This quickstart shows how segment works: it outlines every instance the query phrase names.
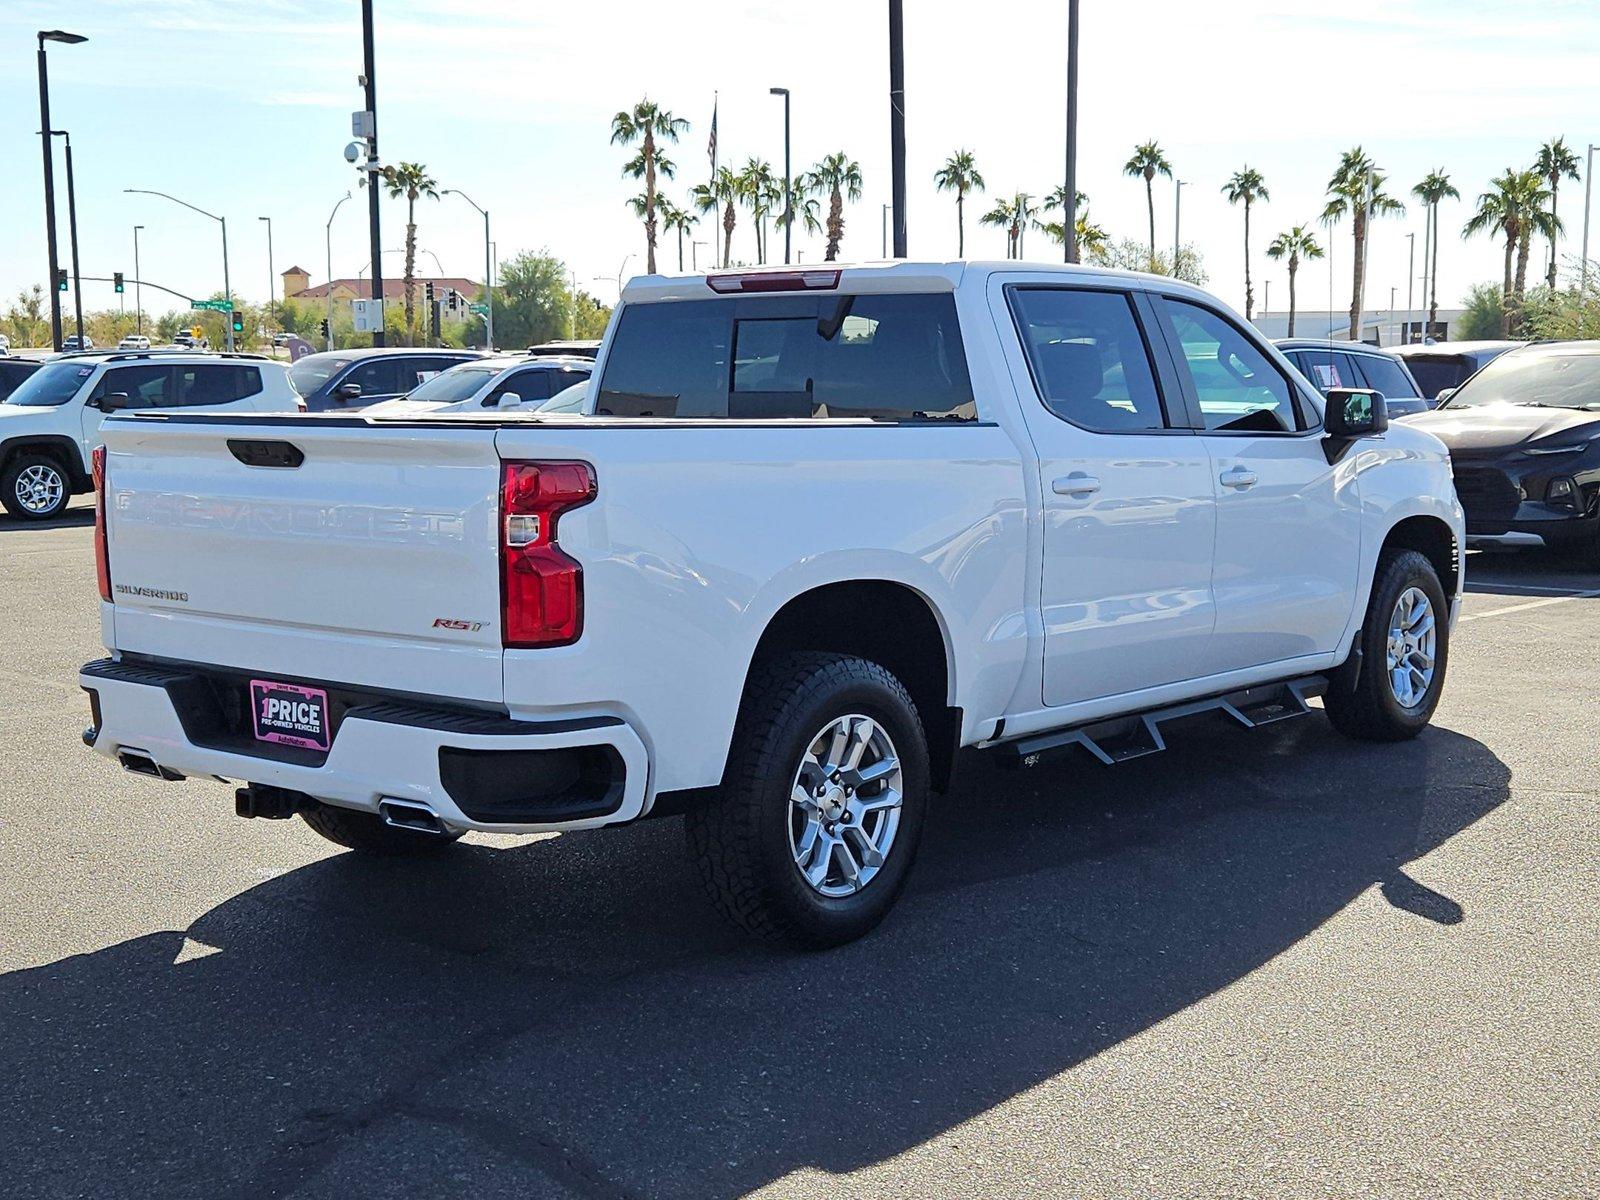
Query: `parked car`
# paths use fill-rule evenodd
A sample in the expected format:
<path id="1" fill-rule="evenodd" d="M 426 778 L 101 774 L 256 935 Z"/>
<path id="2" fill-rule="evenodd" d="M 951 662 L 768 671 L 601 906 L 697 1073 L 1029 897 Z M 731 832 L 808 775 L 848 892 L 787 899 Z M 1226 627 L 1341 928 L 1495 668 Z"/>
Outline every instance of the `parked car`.
<path id="1" fill-rule="evenodd" d="M 334 351 L 305 355 L 289 367 L 291 382 L 311 412 L 354 410 L 407 394 L 435 375 L 461 363 L 484 357 L 478 351 L 410 348 L 381 348 Z"/>
<path id="2" fill-rule="evenodd" d="M 197 337 L 188 332 L 180 332 L 175 334 L 170 348 L 191 351 L 209 351 L 211 347 L 207 337 Z"/>
<path id="3" fill-rule="evenodd" d="M 0 357 L 0 402 L 4 402 L 14 391 L 42 365 L 38 359 L 16 357 L 8 354 Z"/>
<path id="4" fill-rule="evenodd" d="M 601 343 L 599 340 L 564 340 L 549 342 L 530 347 L 525 353 L 535 356 L 575 357 L 595 360 Z"/>
<path id="5" fill-rule="evenodd" d="M 0 502 L 13 517 L 42 520 L 58 516 L 73 495 L 92 490 L 91 456 L 107 413 L 124 409 L 196 412 L 294 412 L 298 402 L 282 365 L 250 356 L 181 355 L 167 352 L 106 352 L 54 359 L 39 366 L 0 405 Z"/>
<path id="6" fill-rule="evenodd" d="M 586 379 L 569 386 L 554 395 L 549 399 L 533 407 L 540 414 L 555 414 L 578 415 L 584 413 L 590 381 Z"/>
<path id="7" fill-rule="evenodd" d="M 1393 352 L 1361 343 L 1335 342 L 1325 339 L 1276 339 L 1275 344 L 1294 365 L 1325 395 L 1331 388 L 1369 388 L 1384 395 L 1389 417 L 1400 417 L 1428 411 L 1432 406 L 1422 395 L 1421 390 L 1401 359 Z"/>
<path id="8" fill-rule="evenodd" d="M 0 334 L 0 355 L 8 353 L 10 349 L 10 343 L 8 335 Z"/>
<path id="9" fill-rule="evenodd" d="M 404 396 L 365 409 L 371 415 L 413 415 L 426 411 L 480 411 L 486 408 L 537 408 L 557 392 L 589 378 L 594 362 L 577 358 L 541 358 L 530 362 L 527 356 L 500 356 L 461 363 L 432 377 Z"/>
<path id="10" fill-rule="evenodd" d="M 1425 397 L 1439 403 L 1445 391 L 1460 386 L 1478 370 L 1499 356 L 1526 343 L 1514 341 L 1462 341 L 1404 345 L 1395 348 L 1394 353 L 1404 361 Z"/>
<path id="11" fill-rule="evenodd" d="M 1449 395 L 1441 407 L 1414 423 L 1440 439 L 1450 449 L 1456 491 L 1465 510 L 1469 543 L 1541 544 L 1582 554 L 1600 568 L 1600 343 L 1588 341 L 1529 344 L 1495 358 Z"/>
<path id="12" fill-rule="evenodd" d="M 1079 745 L 1107 764 L 1160 748 L 1159 722 L 1213 708 L 1244 725 L 1302 713 L 1318 692 L 1336 728 L 1359 739 L 1403 740 L 1426 726 L 1440 694 L 1461 586 L 1462 516 L 1438 439 L 1387 419 L 1373 392 L 1335 389 L 1325 402 L 1253 329 L 1209 294 L 1175 280 L 1062 265 L 901 263 L 635 279 L 626 289 L 590 388 L 604 416 L 547 421 L 526 413 L 329 422 L 311 416 L 211 425 L 182 413 L 124 414 L 107 423 L 99 579 L 110 658 L 85 665 L 93 749 L 150 778 L 233 778 L 240 815 L 302 818 L 334 843 L 377 853 L 435 852 L 469 830 L 521 833 L 592 828 L 685 811 L 689 845 L 721 911 L 757 936 L 817 947 L 859 937 L 887 913 L 911 869 L 932 789 L 944 788 L 958 747 L 982 747 L 1029 766 L 1047 751 Z M 229 523 L 160 518 L 168 498 L 192 496 Z"/>
<path id="13" fill-rule="evenodd" d="M 93 350 L 95 346 L 92 337 L 86 333 L 82 335 L 72 334 L 65 337 L 62 344 L 62 352 L 67 353 Z"/>
<path id="14" fill-rule="evenodd" d="M 151 350 L 151 343 L 149 337 L 143 335 L 131 334 L 123 337 L 119 342 L 118 349 L 123 351 L 134 350 Z"/>

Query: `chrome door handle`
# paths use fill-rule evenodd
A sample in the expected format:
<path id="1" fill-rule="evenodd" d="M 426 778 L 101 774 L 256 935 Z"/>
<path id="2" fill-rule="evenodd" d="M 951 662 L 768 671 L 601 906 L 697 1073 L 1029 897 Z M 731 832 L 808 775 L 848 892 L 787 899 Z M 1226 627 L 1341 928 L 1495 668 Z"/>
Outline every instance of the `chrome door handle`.
<path id="1" fill-rule="evenodd" d="M 1223 473 L 1219 478 L 1220 482 L 1227 487 L 1243 490 L 1254 486 L 1258 481 L 1258 475 L 1239 466 Z"/>
<path id="2" fill-rule="evenodd" d="M 1097 492 L 1101 486 L 1099 479 L 1079 471 L 1074 471 L 1063 477 L 1055 479 L 1053 483 L 1053 490 L 1056 494 L 1070 496 L 1086 496 Z"/>

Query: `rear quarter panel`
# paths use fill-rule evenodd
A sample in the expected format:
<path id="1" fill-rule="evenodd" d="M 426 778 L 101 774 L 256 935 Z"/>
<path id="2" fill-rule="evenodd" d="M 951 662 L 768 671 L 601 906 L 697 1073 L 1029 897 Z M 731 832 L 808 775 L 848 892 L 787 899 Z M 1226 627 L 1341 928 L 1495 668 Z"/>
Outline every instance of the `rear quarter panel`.
<path id="1" fill-rule="evenodd" d="M 585 628 L 571 648 L 506 652 L 504 700 L 517 715 L 593 710 L 615 712 L 632 720 L 651 745 L 657 791 L 710 785 L 720 780 L 750 659 L 769 620 L 788 601 L 812 588 L 847 580 L 884 580 L 903 584 L 924 596 L 940 620 L 953 670 L 951 703 L 992 716 L 1004 710 L 1026 653 L 1025 578 L 1027 507 L 1021 458 L 1011 437 L 996 425 L 904 426 L 715 423 L 664 425 L 600 419 L 565 428 L 558 423 L 507 423 L 496 437 L 504 459 L 582 459 L 597 470 L 597 500 L 560 518 L 560 543 L 584 568 Z"/>

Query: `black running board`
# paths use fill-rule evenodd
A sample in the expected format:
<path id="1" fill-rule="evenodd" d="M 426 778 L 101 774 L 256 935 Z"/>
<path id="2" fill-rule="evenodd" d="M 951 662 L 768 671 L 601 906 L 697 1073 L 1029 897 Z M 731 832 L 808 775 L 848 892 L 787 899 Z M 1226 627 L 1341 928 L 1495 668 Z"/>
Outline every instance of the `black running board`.
<path id="1" fill-rule="evenodd" d="M 1167 749 L 1160 727 L 1165 722 L 1205 713 L 1220 712 L 1246 728 L 1255 728 L 1308 713 L 1307 700 L 1328 691 L 1327 677 L 1318 674 L 1195 700 L 1127 716 L 1027 736 L 992 747 L 996 752 L 1020 766 L 1034 766 L 1045 753 L 1078 745 L 1105 765 L 1114 765 Z"/>

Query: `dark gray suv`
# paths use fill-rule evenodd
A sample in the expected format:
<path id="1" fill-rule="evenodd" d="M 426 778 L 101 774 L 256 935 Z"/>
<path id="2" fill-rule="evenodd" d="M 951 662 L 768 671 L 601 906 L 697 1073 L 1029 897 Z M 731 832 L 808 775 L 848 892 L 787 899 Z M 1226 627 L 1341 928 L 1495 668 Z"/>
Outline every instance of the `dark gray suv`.
<path id="1" fill-rule="evenodd" d="M 311 412 L 354 410 L 405 395 L 429 378 L 458 364 L 483 357 L 477 350 L 386 348 L 333 351 L 307 355 L 291 365 L 289 379 Z"/>

